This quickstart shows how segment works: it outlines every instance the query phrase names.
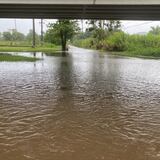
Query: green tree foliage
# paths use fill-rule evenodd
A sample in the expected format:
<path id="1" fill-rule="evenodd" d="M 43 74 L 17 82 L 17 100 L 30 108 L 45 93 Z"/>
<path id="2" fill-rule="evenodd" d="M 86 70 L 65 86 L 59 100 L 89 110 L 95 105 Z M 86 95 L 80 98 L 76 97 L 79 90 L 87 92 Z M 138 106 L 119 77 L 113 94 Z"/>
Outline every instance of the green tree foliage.
<path id="1" fill-rule="evenodd" d="M 109 20 L 111 21 L 106 21 L 104 25 L 106 26 L 108 31 L 111 32 L 120 31 L 121 27 L 121 22 L 119 21 L 113 20 Z"/>
<path id="2" fill-rule="evenodd" d="M 44 41 L 48 43 L 59 45 L 61 45 L 61 42 L 59 37 L 57 36 L 52 27 L 50 27 L 50 24 L 48 28 L 48 29 L 45 34 L 44 37 Z"/>
<path id="3" fill-rule="evenodd" d="M 12 40 L 15 41 L 24 41 L 25 39 L 25 35 L 24 34 L 17 31 L 18 30 L 13 30 L 12 33 Z"/>
<path id="4" fill-rule="evenodd" d="M 2 40 L 3 39 L 3 35 L 0 31 L 0 40 Z"/>
<path id="5" fill-rule="evenodd" d="M 121 30 L 121 23 L 118 21 L 89 21 L 89 27 L 86 31 L 85 33 L 82 33 L 75 37 L 73 44 L 74 44 L 79 47 L 89 48 L 98 49 L 106 51 L 110 51 L 117 52 L 116 54 L 122 55 L 133 56 L 145 56 L 160 57 L 160 26 L 152 27 L 148 34 L 143 35 L 137 34 L 132 34 L 134 35 L 127 34 Z"/>
<path id="6" fill-rule="evenodd" d="M 33 30 L 29 30 L 29 32 L 26 37 L 26 40 L 31 43 L 33 40 Z M 40 42 L 40 37 L 36 32 L 35 35 L 36 44 L 39 44 Z"/>
<path id="7" fill-rule="evenodd" d="M 10 32 L 3 32 L 3 40 L 10 41 L 23 41 L 25 39 L 25 35 L 21 33 L 14 29 L 15 30 L 13 30 Z"/>
<path id="8" fill-rule="evenodd" d="M 47 39 L 51 41 L 52 42 L 58 41 L 56 42 L 58 43 L 60 42 L 62 47 L 62 51 L 66 51 L 67 49 L 66 44 L 67 46 L 67 41 L 72 39 L 72 38 L 76 33 L 79 29 L 77 21 L 72 20 L 68 20 L 64 19 L 65 20 L 59 20 L 55 23 L 50 23 L 48 27 Z M 63 55 L 65 55 L 65 52 L 63 52 Z M 54 37 L 49 37 L 52 36 Z"/>
<path id="9" fill-rule="evenodd" d="M 107 31 L 110 32 L 120 31 L 121 27 L 121 22 L 117 20 L 107 20 L 109 21 L 105 20 L 89 20 L 85 23 L 88 25 L 87 31 L 90 31 L 91 32 L 97 29 L 102 29 Z"/>
<path id="10" fill-rule="evenodd" d="M 8 41 L 12 41 L 12 34 L 9 32 L 3 32 L 3 40 Z"/>
<path id="11" fill-rule="evenodd" d="M 93 38 L 93 43 L 91 40 L 91 42 L 95 47 L 97 49 L 101 49 L 103 45 L 103 41 L 107 35 L 107 33 L 104 29 L 100 28 L 97 28 L 97 29 L 93 31 L 93 36 L 92 34 Z"/>
<path id="12" fill-rule="evenodd" d="M 132 35 L 128 35 L 127 41 L 128 45 L 128 49 L 130 50 L 134 50 L 138 48 L 145 48 L 149 47 L 154 48 L 160 48 L 160 35 L 157 35 L 151 34 L 150 33 L 146 35 L 140 35 L 136 34 Z"/>
<path id="13" fill-rule="evenodd" d="M 103 49 L 110 51 L 125 51 L 127 48 L 127 44 L 128 46 L 127 41 L 128 35 L 123 32 L 114 32 L 114 33 L 107 37 L 104 42 Z"/>
<path id="14" fill-rule="evenodd" d="M 85 23 L 89 26 L 88 27 L 86 30 L 87 32 L 91 32 L 97 29 L 97 24 L 96 26 L 97 20 L 89 20 Z"/>
<path id="15" fill-rule="evenodd" d="M 89 44 L 89 46 L 92 46 L 92 48 L 99 49 L 103 48 L 105 46 L 104 41 L 106 38 L 107 37 L 111 35 L 112 34 L 114 34 L 114 32 L 119 32 L 121 29 L 121 22 L 119 21 L 109 20 L 111 21 L 101 20 L 89 20 L 87 21 L 88 27 L 86 30 L 86 31 L 83 35 L 83 37 L 85 37 L 89 40 L 85 41 Z M 90 36 L 85 36 L 85 35 L 89 35 Z M 85 43 L 80 43 L 83 44 Z M 88 34 L 89 33 L 91 34 Z M 90 41 L 90 44 L 89 43 Z"/>
<path id="16" fill-rule="evenodd" d="M 160 35 L 160 26 L 155 26 L 157 27 L 151 27 L 151 29 L 149 33 L 155 35 Z"/>

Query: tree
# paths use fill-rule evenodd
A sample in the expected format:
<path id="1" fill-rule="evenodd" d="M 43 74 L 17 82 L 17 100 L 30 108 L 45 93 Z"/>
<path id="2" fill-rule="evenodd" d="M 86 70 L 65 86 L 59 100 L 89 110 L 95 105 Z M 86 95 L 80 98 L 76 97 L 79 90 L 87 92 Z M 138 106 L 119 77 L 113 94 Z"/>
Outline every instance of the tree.
<path id="1" fill-rule="evenodd" d="M 109 20 L 111 21 L 105 21 L 107 22 L 103 24 L 108 28 L 106 29 L 110 32 L 112 32 L 119 31 L 121 27 L 121 22 L 119 21 L 113 20 Z"/>
<path id="2" fill-rule="evenodd" d="M 60 38 L 56 36 L 55 31 L 54 33 L 53 28 L 49 28 L 46 32 L 44 36 L 44 41 L 50 43 L 58 45 L 62 45 L 61 44 Z"/>
<path id="3" fill-rule="evenodd" d="M 33 40 L 33 30 L 29 30 L 29 32 L 26 37 L 26 40 L 31 43 Z M 36 44 L 39 44 L 40 42 L 40 37 L 36 32 L 35 34 L 35 38 Z"/>
<path id="4" fill-rule="evenodd" d="M 23 41 L 25 39 L 25 35 L 24 34 L 17 31 L 18 30 L 13 30 L 12 33 L 12 40 L 15 41 Z"/>
<path id="5" fill-rule="evenodd" d="M 10 41 L 23 41 L 25 39 L 25 35 L 21 33 L 14 29 L 12 30 L 10 31 L 12 32 L 3 32 L 3 40 Z"/>
<path id="6" fill-rule="evenodd" d="M 85 23 L 88 25 L 87 31 L 90 32 L 91 32 L 97 29 L 98 28 L 96 24 L 97 22 L 97 20 L 89 20 Z"/>
<path id="7" fill-rule="evenodd" d="M 64 19 L 63 20 L 59 20 L 55 23 L 50 23 L 48 27 L 50 31 L 55 37 L 56 38 L 58 39 L 56 40 L 60 40 L 62 48 L 62 51 L 66 51 L 67 49 L 67 41 L 72 39 L 73 37 L 79 29 L 77 21 L 72 20 L 68 20 Z M 63 53 L 63 56 L 65 56 L 65 52 L 61 52 Z"/>
<path id="8" fill-rule="evenodd" d="M 155 26 L 157 27 L 151 27 L 151 31 L 150 29 L 149 33 L 155 35 L 159 35 L 160 33 L 160 26 Z"/>
<path id="9" fill-rule="evenodd" d="M 12 34 L 9 32 L 3 32 L 3 39 L 6 41 L 12 41 Z"/>
<path id="10" fill-rule="evenodd" d="M 3 35 L 0 31 L 0 40 L 2 40 L 3 36 Z"/>

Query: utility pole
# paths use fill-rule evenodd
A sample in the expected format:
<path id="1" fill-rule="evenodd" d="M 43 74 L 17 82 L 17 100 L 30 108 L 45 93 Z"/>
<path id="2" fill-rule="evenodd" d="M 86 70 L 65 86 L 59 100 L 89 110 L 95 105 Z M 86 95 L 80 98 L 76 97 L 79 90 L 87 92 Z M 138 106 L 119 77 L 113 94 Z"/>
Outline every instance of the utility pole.
<path id="1" fill-rule="evenodd" d="M 32 20 L 33 26 L 33 37 L 32 46 L 34 49 L 36 44 L 35 33 L 35 19 Z"/>
<path id="2" fill-rule="evenodd" d="M 43 20 L 42 18 L 40 24 L 41 22 L 41 46 L 43 46 L 44 37 L 43 36 Z"/>
<path id="3" fill-rule="evenodd" d="M 15 31 L 17 31 L 17 22 L 15 18 L 14 22 L 15 26 Z"/>
<path id="4" fill-rule="evenodd" d="M 81 19 L 81 24 L 82 28 L 81 29 L 83 34 L 84 30 L 84 26 L 83 19 Z"/>

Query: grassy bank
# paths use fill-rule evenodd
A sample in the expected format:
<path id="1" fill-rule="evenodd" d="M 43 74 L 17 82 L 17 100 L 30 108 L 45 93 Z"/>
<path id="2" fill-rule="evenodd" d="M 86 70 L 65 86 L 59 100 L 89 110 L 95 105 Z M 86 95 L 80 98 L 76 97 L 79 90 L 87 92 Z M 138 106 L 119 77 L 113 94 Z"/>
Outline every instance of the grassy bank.
<path id="1" fill-rule="evenodd" d="M 60 49 L 60 47 L 59 46 L 51 47 L 38 47 L 34 48 L 30 47 L 9 47 L 11 46 L 7 47 L 8 46 L 4 47 L 0 46 L 0 52 L 47 52 L 51 53 L 57 51 L 61 50 Z"/>
<path id="2" fill-rule="evenodd" d="M 160 35 L 147 34 L 145 35 L 130 35 L 123 32 L 115 32 L 107 35 L 106 35 L 104 39 L 99 40 L 96 38 L 90 37 L 83 39 L 75 39 L 73 44 L 76 46 L 84 48 L 88 48 L 110 52 L 112 54 L 117 55 L 134 57 L 151 58 L 160 58 Z"/>
<path id="3" fill-rule="evenodd" d="M 24 61 L 29 62 L 34 62 L 40 59 L 37 58 L 29 57 L 15 55 L 7 54 L 0 53 L 0 62 L 5 62 L 3 61 L 10 62 L 17 62 L 22 61 L 20 62 Z"/>
<path id="4" fill-rule="evenodd" d="M 126 52 L 109 52 L 110 55 L 114 55 L 128 57 L 142 58 L 145 59 L 160 59 L 160 56 L 156 56 L 146 55 L 135 54 L 130 52 L 124 51 Z"/>

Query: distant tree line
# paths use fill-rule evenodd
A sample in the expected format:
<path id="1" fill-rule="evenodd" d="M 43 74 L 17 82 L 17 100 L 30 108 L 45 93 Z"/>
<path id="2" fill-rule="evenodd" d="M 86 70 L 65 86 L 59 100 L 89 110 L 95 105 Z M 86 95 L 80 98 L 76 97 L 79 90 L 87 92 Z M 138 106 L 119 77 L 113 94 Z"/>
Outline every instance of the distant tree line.
<path id="1" fill-rule="evenodd" d="M 153 54 L 158 54 L 159 56 L 159 50 L 157 51 L 157 47 L 160 48 L 160 28 L 159 26 L 153 27 L 151 27 L 151 29 L 147 34 L 143 35 L 136 34 L 132 35 L 125 33 L 121 28 L 121 23 L 120 21 L 110 20 L 89 20 L 85 21 L 86 23 L 86 29 L 85 31 L 81 31 L 79 25 L 80 27 L 80 23 L 76 20 L 62 19 L 58 20 L 54 23 L 50 23 L 48 26 L 47 31 L 43 34 L 45 45 L 52 44 L 57 45 L 61 45 L 62 47 L 62 51 L 67 51 L 67 46 L 68 42 L 80 47 L 97 49 L 109 51 L 132 51 L 137 50 L 137 52 L 141 52 L 143 48 L 150 47 L 150 50 L 154 48 L 155 50 Z M 12 31 L 0 33 L 0 40 L 5 41 L 23 41 L 27 42 L 32 43 L 33 39 L 33 30 L 31 30 L 25 35 L 21 33 L 16 30 L 10 30 Z M 41 36 L 36 33 L 35 34 L 36 44 L 40 44 L 41 40 Z M 65 52 L 63 53 L 65 56 Z"/>
<path id="2" fill-rule="evenodd" d="M 12 29 L 11 31 L 7 31 L 0 33 L 0 40 L 3 41 L 23 41 L 32 42 L 33 38 L 33 30 L 29 30 L 28 34 L 26 35 L 22 33 L 17 31 L 18 30 Z M 36 32 L 35 36 L 37 44 L 38 43 L 40 42 L 40 37 Z"/>

